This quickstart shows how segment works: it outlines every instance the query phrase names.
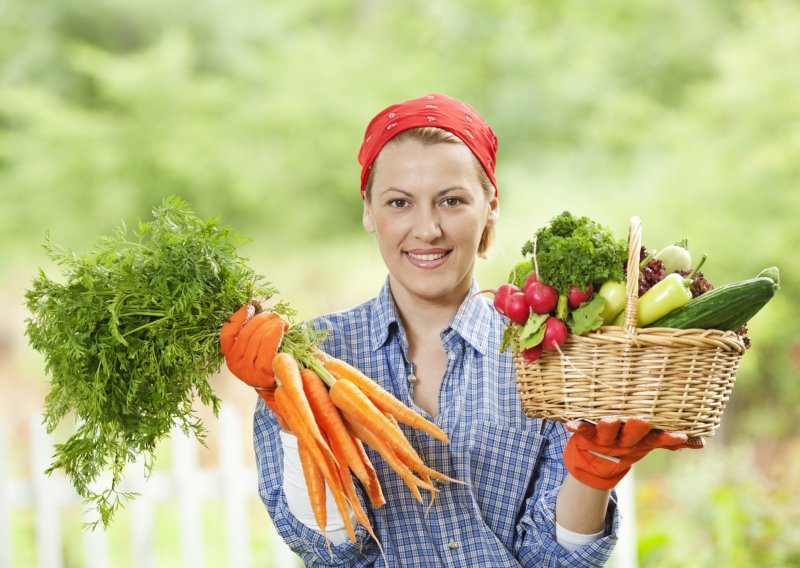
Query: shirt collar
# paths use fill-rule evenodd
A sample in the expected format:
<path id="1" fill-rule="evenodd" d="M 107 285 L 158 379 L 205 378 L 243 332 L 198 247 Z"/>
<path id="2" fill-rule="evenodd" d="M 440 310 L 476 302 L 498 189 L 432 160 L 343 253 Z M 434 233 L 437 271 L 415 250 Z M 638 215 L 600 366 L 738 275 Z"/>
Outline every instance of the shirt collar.
<path id="1" fill-rule="evenodd" d="M 390 289 L 388 275 L 380 293 L 374 300 L 370 324 L 372 347 L 373 351 L 376 351 L 385 345 L 389 338 L 391 333 L 400 326 L 400 321 Z"/>
<path id="2" fill-rule="evenodd" d="M 489 332 L 491 328 L 492 310 L 487 299 L 477 294 L 480 290 L 476 281 L 473 280 L 467 299 L 460 307 L 449 327 L 461 336 L 466 342 L 483 356 L 488 350 Z"/>
<path id="3" fill-rule="evenodd" d="M 484 356 L 488 349 L 489 333 L 492 316 L 492 309 L 486 299 L 480 296 L 474 296 L 480 289 L 474 280 L 467 296 L 468 300 L 461 305 L 449 326 L 442 331 L 442 335 L 451 329 L 455 332 L 468 344 Z M 392 334 L 402 326 L 391 292 L 388 276 L 379 294 L 374 300 L 370 325 L 372 348 L 375 352 L 384 346 Z"/>

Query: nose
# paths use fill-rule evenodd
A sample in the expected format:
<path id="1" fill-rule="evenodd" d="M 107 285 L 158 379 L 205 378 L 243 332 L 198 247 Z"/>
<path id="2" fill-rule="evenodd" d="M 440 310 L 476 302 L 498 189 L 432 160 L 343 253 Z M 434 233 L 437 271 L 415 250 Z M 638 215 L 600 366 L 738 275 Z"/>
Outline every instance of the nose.
<path id="1" fill-rule="evenodd" d="M 438 211 L 434 208 L 420 208 L 415 225 L 415 237 L 424 242 L 431 242 L 442 236 L 441 221 Z"/>

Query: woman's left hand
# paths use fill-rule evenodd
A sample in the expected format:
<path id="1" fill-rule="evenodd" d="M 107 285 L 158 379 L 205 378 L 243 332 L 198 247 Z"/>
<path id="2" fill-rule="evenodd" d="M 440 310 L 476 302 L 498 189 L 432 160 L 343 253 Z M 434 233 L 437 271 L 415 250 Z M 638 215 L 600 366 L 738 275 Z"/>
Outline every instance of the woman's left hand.
<path id="1" fill-rule="evenodd" d="M 596 425 L 580 420 L 566 422 L 566 428 L 573 433 L 564 450 L 564 461 L 568 470 L 576 479 L 589 486 L 599 489 L 612 489 L 630 469 L 633 464 L 641 459 L 653 449 L 662 448 L 673 450 L 688 448 L 699 449 L 705 446 L 702 438 L 689 438 L 684 434 L 669 433 L 652 429 L 648 421 L 640 418 L 630 418 L 623 423 L 619 418 L 603 418 Z"/>

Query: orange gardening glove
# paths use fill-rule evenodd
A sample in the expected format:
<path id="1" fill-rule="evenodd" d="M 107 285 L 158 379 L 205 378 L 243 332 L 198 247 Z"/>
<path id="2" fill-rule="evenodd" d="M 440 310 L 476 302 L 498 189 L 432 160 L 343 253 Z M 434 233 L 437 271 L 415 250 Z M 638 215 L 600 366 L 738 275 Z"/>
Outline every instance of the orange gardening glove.
<path id="1" fill-rule="evenodd" d="M 669 433 L 658 430 L 652 430 L 647 420 L 636 418 L 628 419 L 624 424 L 619 418 L 603 418 L 596 425 L 580 420 L 566 422 L 566 428 L 573 433 L 564 450 L 564 460 L 567 470 L 578 480 L 585 484 L 598 489 L 612 489 L 630 469 L 633 464 L 641 459 L 653 449 L 662 448 L 673 450 L 685 448 L 701 448 L 705 445 L 701 438 L 688 439 L 686 435 Z"/>
<path id="2" fill-rule="evenodd" d="M 256 314 L 253 304 L 246 304 L 238 310 L 224 323 L 220 335 L 220 345 L 229 370 L 238 378 L 255 389 L 272 411 L 277 413 L 274 397 L 276 384 L 272 369 L 272 362 L 281 344 L 283 337 L 290 325 L 276 313 L 267 311 Z"/>

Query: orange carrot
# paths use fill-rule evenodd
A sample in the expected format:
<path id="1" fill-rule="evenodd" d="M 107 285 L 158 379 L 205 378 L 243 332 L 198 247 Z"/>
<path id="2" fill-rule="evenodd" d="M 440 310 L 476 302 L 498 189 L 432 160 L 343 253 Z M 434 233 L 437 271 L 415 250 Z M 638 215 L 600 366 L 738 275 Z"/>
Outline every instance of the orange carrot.
<path id="1" fill-rule="evenodd" d="M 377 477 L 377 473 L 368 456 L 361 441 L 350 433 L 352 439 L 367 470 L 369 477 L 369 482 L 365 487 L 371 502 L 374 507 L 380 507 L 386 503 L 380 483 Z"/>
<path id="2" fill-rule="evenodd" d="M 405 447 L 406 452 L 398 455 L 411 469 L 415 471 L 421 476 L 423 480 L 431 484 L 431 477 L 450 482 L 467 485 L 468 483 L 454 479 L 427 466 L 417 452 L 404 435 L 397 421 L 393 415 L 385 413 L 395 430 L 399 434 L 398 438 Z M 407 455 L 412 457 L 408 461 L 402 458 Z"/>
<path id="3" fill-rule="evenodd" d="M 332 451 L 323 437 L 305 393 L 299 367 L 295 359 L 287 353 L 278 353 L 273 360 L 273 371 L 279 383 L 301 420 L 315 440 L 320 449 L 327 458 L 333 459 Z"/>
<path id="4" fill-rule="evenodd" d="M 274 399 L 274 391 L 258 389 L 256 389 L 257 394 L 264 400 L 267 406 L 275 415 L 281 427 L 285 432 L 290 430 L 285 420 L 276 405 Z"/>
<path id="5" fill-rule="evenodd" d="M 426 483 L 413 475 L 410 469 L 405 465 L 388 444 L 381 439 L 378 435 L 360 422 L 356 417 L 345 412 L 345 420 L 352 433 L 369 445 L 379 453 L 390 467 L 400 476 L 409 488 L 416 499 L 421 503 L 423 502 L 421 495 L 419 492 L 418 487 L 431 491 L 438 491 L 431 485 Z"/>
<path id="6" fill-rule="evenodd" d="M 326 458 L 333 473 L 332 477 L 328 482 L 335 501 L 342 517 L 349 539 L 353 544 L 357 544 L 354 528 L 347 505 L 349 498 L 342 481 L 341 468 L 347 469 L 343 462 L 339 463 L 332 459 Z M 352 479 L 348 473 L 347 478 L 352 485 Z"/>
<path id="7" fill-rule="evenodd" d="M 353 480 L 350 474 L 350 471 L 345 464 L 345 459 L 339 460 L 339 473 L 344 493 L 357 519 L 365 528 L 376 543 L 387 565 L 388 563 L 386 556 L 381 543 L 374 531 L 368 516 L 362 507 L 354 486 Z M 334 452 L 338 446 L 334 445 Z"/>
<path id="8" fill-rule="evenodd" d="M 407 465 L 413 469 L 417 469 L 413 466 L 424 462 L 404 435 L 395 417 L 391 413 L 384 412 L 384 414 L 390 422 L 395 432 L 400 435 L 398 437 L 406 448 L 408 454 L 415 458 L 413 464 L 403 460 Z M 429 475 L 423 472 L 418 472 L 425 483 L 433 484 Z"/>
<path id="9" fill-rule="evenodd" d="M 288 395 L 283 386 L 278 386 L 275 392 L 275 401 L 279 409 L 293 433 L 298 437 L 298 442 L 304 444 L 323 474 L 325 480 L 328 484 L 337 506 L 343 518 L 350 540 L 356 544 L 355 532 L 349 514 L 341 482 L 338 473 L 338 467 L 332 453 L 329 459 L 321 449 L 306 424 L 304 424 L 298 412 L 292 405 Z"/>
<path id="10" fill-rule="evenodd" d="M 370 482 L 370 477 L 354 443 L 342 420 L 338 410 L 331 400 L 327 388 L 316 372 L 310 369 L 302 369 L 300 372 L 305 393 L 317 422 L 328 438 L 331 447 L 337 460 L 345 459 L 345 465 L 349 467 L 366 488 Z"/>
<path id="11" fill-rule="evenodd" d="M 338 379 L 330 390 L 331 401 L 343 412 L 352 414 L 353 418 L 372 432 L 389 446 L 404 463 L 423 465 L 421 460 L 405 438 L 401 431 L 397 431 L 389 420 L 356 385 L 345 379 Z M 369 444 L 363 437 L 358 436 L 363 440 Z"/>
<path id="12" fill-rule="evenodd" d="M 354 383 L 346 379 L 338 379 L 330 389 L 329 393 L 332 403 L 343 413 L 349 413 L 360 423 L 364 425 L 393 447 L 402 443 L 397 439 L 397 434 L 389 420 Z"/>
<path id="13" fill-rule="evenodd" d="M 364 374 L 356 368 L 339 359 L 331 358 L 324 363 L 324 367 L 337 378 L 350 380 L 382 411 L 391 413 L 401 422 L 413 427 L 419 429 L 444 442 L 449 442 L 447 435 L 437 426 L 409 408 L 393 395 Z"/>
<path id="14" fill-rule="evenodd" d="M 327 517 L 326 502 L 326 491 L 324 477 L 320 468 L 314 460 L 310 451 L 304 444 L 298 441 L 298 451 L 303 471 L 314 516 L 318 526 L 325 536 L 326 530 Z"/>
<path id="15" fill-rule="evenodd" d="M 311 454 L 316 463 L 321 470 L 326 480 L 332 476 L 335 470 L 331 469 L 328 462 L 314 437 L 307 426 L 302 420 L 298 412 L 292 405 L 288 394 L 283 386 L 278 386 L 275 391 L 275 402 L 281 414 L 292 432 Z"/>

